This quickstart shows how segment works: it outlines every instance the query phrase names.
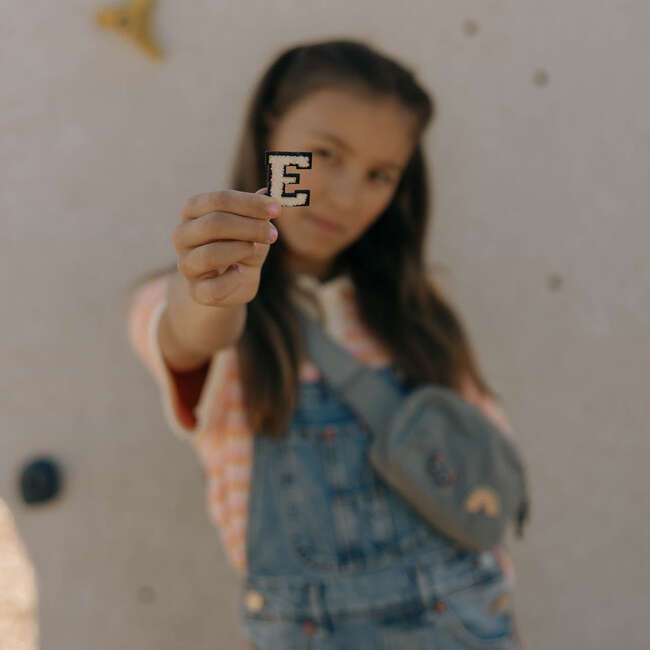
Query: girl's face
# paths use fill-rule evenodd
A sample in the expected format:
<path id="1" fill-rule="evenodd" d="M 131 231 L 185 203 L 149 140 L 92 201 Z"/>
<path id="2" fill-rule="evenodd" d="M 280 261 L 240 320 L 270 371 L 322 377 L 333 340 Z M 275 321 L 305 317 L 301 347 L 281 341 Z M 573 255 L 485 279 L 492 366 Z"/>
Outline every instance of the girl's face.
<path id="1" fill-rule="evenodd" d="M 393 98 L 371 97 L 352 90 L 329 88 L 312 92 L 297 103 L 273 125 L 268 144 L 268 150 L 312 151 L 312 169 L 306 170 L 288 166 L 287 173 L 300 173 L 300 182 L 286 186 L 288 191 L 310 189 L 310 206 L 283 207 L 281 216 L 273 221 L 289 253 L 288 264 L 292 271 L 312 274 L 322 280 L 326 279 L 336 255 L 360 237 L 390 203 L 415 144 L 415 118 Z"/>

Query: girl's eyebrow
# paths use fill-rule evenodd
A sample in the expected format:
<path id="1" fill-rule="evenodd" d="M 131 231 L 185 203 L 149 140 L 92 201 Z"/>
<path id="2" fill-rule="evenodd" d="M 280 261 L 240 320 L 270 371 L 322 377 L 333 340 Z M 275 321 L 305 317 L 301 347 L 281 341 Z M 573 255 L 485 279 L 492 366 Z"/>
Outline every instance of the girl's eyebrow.
<path id="1" fill-rule="evenodd" d="M 328 132 L 316 130 L 311 130 L 310 133 L 332 141 L 334 142 L 342 148 L 352 153 L 354 153 L 353 149 L 345 142 L 337 136 Z M 399 164 L 392 162 L 387 161 L 380 163 L 380 166 L 393 167 L 401 171 L 403 167 Z"/>

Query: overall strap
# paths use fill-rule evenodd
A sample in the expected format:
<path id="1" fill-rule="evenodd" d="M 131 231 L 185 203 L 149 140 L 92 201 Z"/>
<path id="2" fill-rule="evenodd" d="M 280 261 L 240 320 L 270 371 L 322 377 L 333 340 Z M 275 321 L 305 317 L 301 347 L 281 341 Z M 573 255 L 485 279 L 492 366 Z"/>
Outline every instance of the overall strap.
<path id="1" fill-rule="evenodd" d="M 316 364 L 329 384 L 356 412 L 375 434 L 386 430 L 392 417 L 397 411 L 404 397 L 398 391 L 370 368 L 361 363 L 323 330 L 321 325 L 299 308 L 298 313 L 302 325 L 304 338 L 309 356 Z"/>

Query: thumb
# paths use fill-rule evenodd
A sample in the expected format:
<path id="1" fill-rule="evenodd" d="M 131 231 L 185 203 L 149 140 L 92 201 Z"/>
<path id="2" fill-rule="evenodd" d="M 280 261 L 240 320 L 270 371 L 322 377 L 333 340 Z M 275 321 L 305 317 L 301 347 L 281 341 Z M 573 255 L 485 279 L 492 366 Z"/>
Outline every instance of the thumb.
<path id="1" fill-rule="evenodd" d="M 265 187 L 259 189 L 254 193 L 261 194 L 266 194 L 267 190 L 267 189 L 266 185 Z"/>

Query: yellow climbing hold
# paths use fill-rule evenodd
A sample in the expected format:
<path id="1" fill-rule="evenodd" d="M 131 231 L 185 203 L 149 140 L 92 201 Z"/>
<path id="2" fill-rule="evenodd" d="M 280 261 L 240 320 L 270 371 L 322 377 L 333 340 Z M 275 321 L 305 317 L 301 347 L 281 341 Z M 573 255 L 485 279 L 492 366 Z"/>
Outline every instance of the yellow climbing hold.
<path id="1" fill-rule="evenodd" d="M 152 34 L 150 28 L 150 19 L 153 0 L 130 0 L 132 1 L 122 5 L 102 8 L 97 12 L 96 19 L 98 24 L 116 31 L 133 42 L 153 58 L 163 58 L 163 53 Z"/>

